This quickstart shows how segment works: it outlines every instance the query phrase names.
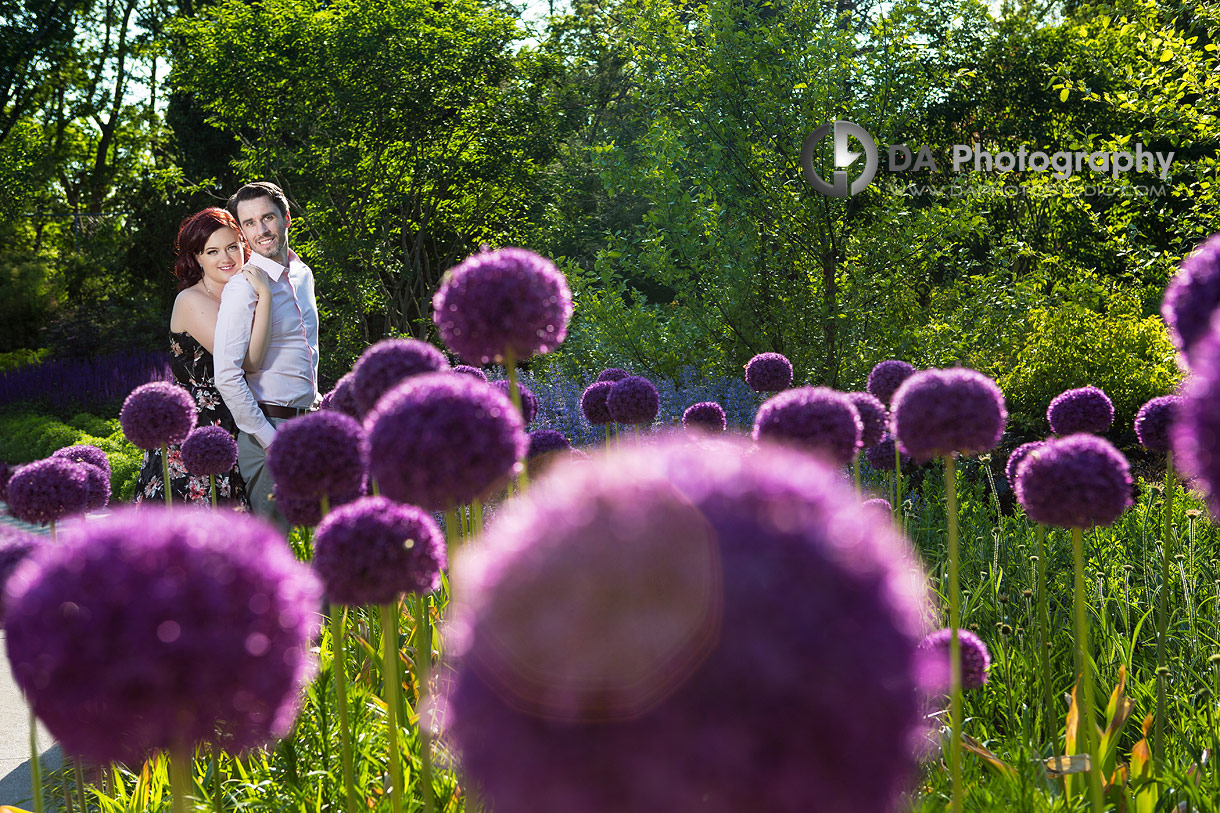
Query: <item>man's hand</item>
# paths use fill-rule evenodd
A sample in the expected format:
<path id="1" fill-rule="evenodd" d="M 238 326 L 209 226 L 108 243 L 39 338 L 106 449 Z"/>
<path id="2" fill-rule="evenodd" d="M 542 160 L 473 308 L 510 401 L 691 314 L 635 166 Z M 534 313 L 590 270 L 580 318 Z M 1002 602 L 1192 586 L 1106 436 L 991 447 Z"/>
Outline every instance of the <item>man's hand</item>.
<path id="1" fill-rule="evenodd" d="M 241 272 L 250 283 L 258 298 L 263 299 L 270 296 L 270 281 L 265 271 L 256 265 L 248 264 L 242 268 Z"/>

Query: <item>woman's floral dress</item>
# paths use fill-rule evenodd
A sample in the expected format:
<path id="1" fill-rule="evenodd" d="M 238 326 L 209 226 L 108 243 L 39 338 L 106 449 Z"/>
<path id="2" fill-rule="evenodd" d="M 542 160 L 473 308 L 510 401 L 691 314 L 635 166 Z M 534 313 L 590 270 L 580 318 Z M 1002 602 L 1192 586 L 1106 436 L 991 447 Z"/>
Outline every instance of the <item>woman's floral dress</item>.
<path id="1" fill-rule="evenodd" d="M 237 428 L 230 412 L 215 386 L 213 356 L 188 333 L 170 332 L 171 368 L 177 383 L 187 389 L 195 399 L 198 411 L 198 426 L 220 425 L 236 437 Z M 179 445 L 169 445 L 168 450 L 169 468 L 173 503 L 189 502 L 205 506 L 210 505 L 210 486 L 208 477 L 188 474 L 182 464 Z M 164 502 L 163 469 L 161 450 L 145 451 L 134 502 Z M 215 477 L 217 504 L 248 512 L 250 508 L 244 483 L 235 465 L 230 471 Z"/>

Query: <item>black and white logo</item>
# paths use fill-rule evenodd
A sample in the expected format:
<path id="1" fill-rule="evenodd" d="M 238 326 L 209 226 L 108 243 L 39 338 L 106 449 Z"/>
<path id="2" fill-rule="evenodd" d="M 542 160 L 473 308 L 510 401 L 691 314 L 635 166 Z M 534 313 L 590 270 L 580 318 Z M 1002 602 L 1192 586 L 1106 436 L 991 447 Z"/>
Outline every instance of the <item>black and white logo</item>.
<path id="1" fill-rule="evenodd" d="M 826 196 L 845 198 L 859 193 L 871 183 L 877 173 L 879 164 L 878 151 L 875 140 L 862 126 L 849 121 L 838 120 L 823 124 L 807 137 L 802 148 L 801 163 L 804 176 L 814 189 Z M 813 158 L 815 149 L 824 138 L 833 133 L 834 161 L 833 183 L 827 183 L 814 169 Z M 855 180 L 849 180 L 848 168 L 863 155 L 865 159 L 863 170 Z M 863 152 L 852 151 L 848 139 L 854 139 L 863 147 Z"/>

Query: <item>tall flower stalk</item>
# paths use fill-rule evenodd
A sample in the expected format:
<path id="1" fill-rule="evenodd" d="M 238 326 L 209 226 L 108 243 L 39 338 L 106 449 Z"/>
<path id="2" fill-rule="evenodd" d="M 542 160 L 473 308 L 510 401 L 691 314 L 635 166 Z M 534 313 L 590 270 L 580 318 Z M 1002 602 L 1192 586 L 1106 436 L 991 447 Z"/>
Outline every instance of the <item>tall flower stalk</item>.
<path id="1" fill-rule="evenodd" d="M 959 631 L 960 619 L 959 552 L 955 459 L 951 454 L 943 456 L 944 468 L 947 522 L 949 627 L 951 631 L 950 646 L 950 718 L 951 730 L 950 753 L 950 768 L 952 787 L 951 809 L 956 813 L 960 813 L 963 808 L 961 781 L 962 705 L 962 681 Z"/>
<path id="2" fill-rule="evenodd" d="M 1172 537 L 1172 522 L 1175 491 L 1173 479 L 1173 453 L 1169 450 L 1166 454 L 1166 475 L 1164 492 L 1162 534 L 1162 570 L 1161 588 L 1158 600 L 1157 698 L 1156 721 L 1154 731 L 1154 756 L 1156 765 L 1161 766 L 1164 761 L 1164 732 L 1166 712 L 1166 689 L 1165 685 L 1166 643 L 1168 628 L 1168 597 L 1173 544 Z"/>
<path id="3" fill-rule="evenodd" d="M 398 601 L 382 604 L 380 609 L 383 645 L 383 676 L 385 699 L 387 707 L 386 724 L 391 790 L 391 813 L 401 813 L 403 776 L 398 733 L 399 726 L 398 721 L 399 693 L 401 686 L 398 652 Z"/>

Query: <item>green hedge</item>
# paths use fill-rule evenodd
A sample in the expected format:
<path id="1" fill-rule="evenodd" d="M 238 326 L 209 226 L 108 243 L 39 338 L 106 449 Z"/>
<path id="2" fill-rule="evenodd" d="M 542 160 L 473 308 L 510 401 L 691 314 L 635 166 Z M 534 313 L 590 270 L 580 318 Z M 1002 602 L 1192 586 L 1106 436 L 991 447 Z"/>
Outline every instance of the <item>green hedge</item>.
<path id="1" fill-rule="evenodd" d="M 76 444 L 91 444 L 106 452 L 112 471 L 111 482 L 112 502 L 130 502 L 134 496 L 143 453 L 126 440 L 117 420 L 103 418 L 85 413 L 74 415 L 67 424 L 56 418 L 29 412 L 0 414 L 0 459 L 11 464 L 23 463 L 47 457 L 59 449 Z"/>

